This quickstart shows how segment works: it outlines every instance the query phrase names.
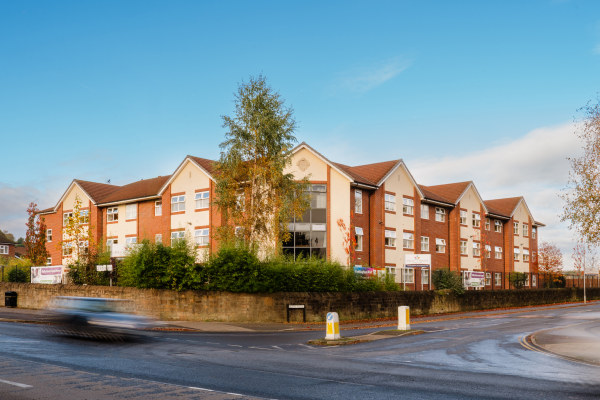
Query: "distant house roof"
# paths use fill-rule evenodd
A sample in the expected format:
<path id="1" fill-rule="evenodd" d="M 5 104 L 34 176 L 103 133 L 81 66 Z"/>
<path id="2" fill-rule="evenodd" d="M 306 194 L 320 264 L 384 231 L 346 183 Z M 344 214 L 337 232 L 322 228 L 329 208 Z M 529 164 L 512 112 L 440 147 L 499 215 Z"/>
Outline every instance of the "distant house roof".
<path id="1" fill-rule="evenodd" d="M 1 230 L 0 233 L 0 244 L 4 244 L 4 245 L 8 244 L 9 245 L 13 245 L 15 244 L 14 241 L 10 240 Z"/>

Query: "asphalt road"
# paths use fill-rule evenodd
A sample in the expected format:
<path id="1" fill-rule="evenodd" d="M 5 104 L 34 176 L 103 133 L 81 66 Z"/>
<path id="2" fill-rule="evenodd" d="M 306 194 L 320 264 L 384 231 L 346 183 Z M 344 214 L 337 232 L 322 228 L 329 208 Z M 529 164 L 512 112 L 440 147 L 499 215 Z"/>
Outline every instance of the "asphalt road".
<path id="1" fill-rule="evenodd" d="M 487 314 L 461 319 L 451 317 L 412 325 L 427 332 L 420 335 L 392 338 L 354 345 L 322 348 L 305 344 L 308 340 L 324 337 L 323 332 L 225 333 L 159 332 L 153 340 L 142 342 L 101 342 L 52 336 L 46 333 L 43 325 L 11 323 L 0 323 L 0 400 L 47 399 L 227 399 L 266 398 L 289 399 L 559 399 L 600 399 L 600 367 L 574 361 L 536 350 L 527 344 L 526 337 L 535 332 L 568 332 L 570 336 L 560 334 L 553 337 L 553 344 L 561 339 L 576 343 L 577 332 L 599 331 L 600 303 L 579 307 L 549 307 L 540 309 Z M 375 330 L 342 331 L 342 336 L 354 336 Z"/>

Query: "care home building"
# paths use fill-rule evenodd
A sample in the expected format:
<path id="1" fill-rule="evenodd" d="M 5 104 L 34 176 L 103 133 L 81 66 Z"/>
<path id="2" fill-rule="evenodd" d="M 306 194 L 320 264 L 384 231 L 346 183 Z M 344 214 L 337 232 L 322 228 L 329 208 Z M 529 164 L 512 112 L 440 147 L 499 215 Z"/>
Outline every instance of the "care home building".
<path id="1" fill-rule="evenodd" d="M 431 269 L 447 268 L 467 274 L 474 271 L 486 273 L 485 288 L 508 288 L 508 273 L 515 272 L 537 273 L 537 230 L 542 224 L 535 221 L 523 197 L 484 200 L 472 181 L 430 186 L 419 185 L 401 159 L 365 165 L 351 166 L 333 162 L 304 142 L 293 150 L 287 171 L 299 179 L 308 178 L 311 203 L 303 218 L 289 222 L 290 240 L 282 244 L 284 253 L 296 256 L 311 256 L 327 258 L 351 267 L 360 265 L 384 268 L 409 289 L 429 289 L 429 270 L 406 267 L 407 255 L 431 255 Z M 170 245 L 173 240 L 188 237 L 197 245 L 201 257 L 219 248 L 214 236 L 215 230 L 221 223 L 220 215 L 213 203 L 215 195 L 214 161 L 188 155 L 171 175 L 142 180 L 121 186 L 78 180 L 73 181 L 54 207 L 41 211 L 47 222 L 48 265 L 66 265 L 74 253 L 62 231 L 79 198 L 87 227 L 95 241 L 106 243 L 114 257 L 124 257 L 128 247 L 145 239 Z M 354 236 L 354 249 L 348 254 L 348 232 Z M 527 285 L 536 286 L 533 277 Z"/>

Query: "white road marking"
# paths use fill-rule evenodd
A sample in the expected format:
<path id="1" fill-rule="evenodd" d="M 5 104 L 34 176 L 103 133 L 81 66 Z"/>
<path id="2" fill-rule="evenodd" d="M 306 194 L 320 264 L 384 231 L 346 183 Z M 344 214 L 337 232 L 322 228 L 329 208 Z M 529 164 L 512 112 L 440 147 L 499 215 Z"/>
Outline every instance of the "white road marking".
<path id="1" fill-rule="evenodd" d="M 244 347 L 240 345 L 228 344 L 228 346 L 232 347 L 236 347 L 240 348 Z"/>
<path id="2" fill-rule="evenodd" d="M 33 386 L 21 383 L 4 380 L 0 379 L 0 383 L 4 383 L 9 385 L 16 386 L 22 388 L 29 388 L 33 387 Z"/>

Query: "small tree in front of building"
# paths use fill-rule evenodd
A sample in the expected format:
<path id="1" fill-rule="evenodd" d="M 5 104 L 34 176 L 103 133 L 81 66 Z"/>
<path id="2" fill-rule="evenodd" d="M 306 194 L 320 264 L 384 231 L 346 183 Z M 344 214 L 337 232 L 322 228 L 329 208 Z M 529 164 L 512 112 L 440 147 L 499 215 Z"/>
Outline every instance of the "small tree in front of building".
<path id="1" fill-rule="evenodd" d="M 46 247 L 46 227 L 44 219 L 39 213 L 36 203 L 31 202 L 27 210 L 28 216 L 26 236 L 24 242 L 26 249 L 26 255 L 34 265 L 45 265 L 48 254 Z"/>
<path id="2" fill-rule="evenodd" d="M 216 171 L 216 198 L 214 202 L 221 213 L 223 221 L 222 225 L 218 230 L 218 236 L 224 243 L 234 243 L 238 237 L 250 248 L 254 250 L 260 248 L 270 255 L 277 253 L 281 243 L 288 238 L 287 223 L 294 218 L 299 218 L 308 206 L 308 197 L 306 193 L 307 181 L 296 181 L 293 175 L 284 171 L 290 162 L 291 151 L 296 141 L 294 134 L 296 125 L 291 108 L 287 108 L 280 96 L 269 87 L 264 77 L 260 76 L 241 84 L 236 94 L 235 113 L 232 117 L 223 116 L 223 126 L 227 129 L 225 141 L 220 144 L 221 154 Z"/>

